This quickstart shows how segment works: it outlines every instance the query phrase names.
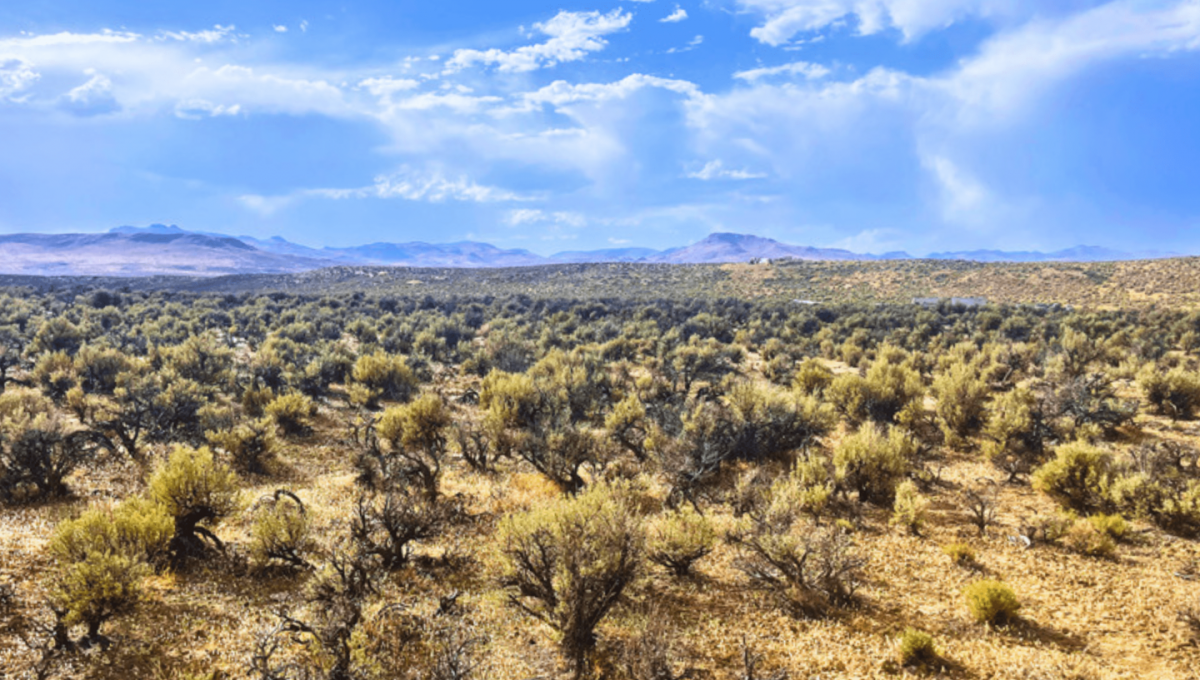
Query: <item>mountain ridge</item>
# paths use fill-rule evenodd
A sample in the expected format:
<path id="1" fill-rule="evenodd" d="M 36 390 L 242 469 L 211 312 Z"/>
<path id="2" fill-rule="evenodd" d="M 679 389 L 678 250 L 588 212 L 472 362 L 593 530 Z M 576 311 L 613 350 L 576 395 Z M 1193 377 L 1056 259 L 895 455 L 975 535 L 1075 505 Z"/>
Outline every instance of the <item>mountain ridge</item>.
<path id="1" fill-rule="evenodd" d="M 766 260 L 861 261 L 916 259 L 907 253 L 861 254 L 845 249 L 794 245 L 751 234 L 715 232 L 692 244 L 663 250 L 629 247 L 584 251 L 562 251 L 545 257 L 524 249 L 506 249 L 475 240 L 448 243 L 404 242 L 375 242 L 357 246 L 312 248 L 276 236 L 264 239 L 182 229 L 176 225 L 152 224 L 146 227 L 120 226 L 101 233 L 25 234 L 0 235 L 0 273 L 23 275 L 98 275 L 129 276 L 176 275 L 210 276 L 256 273 L 296 273 L 334 266 L 378 266 L 476 268 L 498 268 L 564 264 L 613 263 L 678 264 L 723 264 Z M 931 253 L 923 259 L 986 262 L 1071 262 L 1114 261 L 1170 257 L 1176 254 L 1153 251 L 1129 253 L 1101 247 L 1084 245 L 1052 252 L 981 250 Z"/>

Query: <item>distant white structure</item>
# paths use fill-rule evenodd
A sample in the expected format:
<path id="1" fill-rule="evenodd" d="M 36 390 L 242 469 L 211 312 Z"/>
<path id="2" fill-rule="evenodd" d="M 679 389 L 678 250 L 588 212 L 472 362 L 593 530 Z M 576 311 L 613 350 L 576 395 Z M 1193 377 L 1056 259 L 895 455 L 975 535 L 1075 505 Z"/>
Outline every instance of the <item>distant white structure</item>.
<path id="1" fill-rule="evenodd" d="M 821 303 L 818 301 L 806 299 L 794 299 L 791 301 L 795 304 L 806 305 L 817 305 Z"/>
<path id="2" fill-rule="evenodd" d="M 977 307 L 987 305 L 987 297 L 953 297 L 949 298 L 927 297 L 912 298 L 912 303 L 918 305 L 926 307 L 935 307 L 943 302 L 947 302 L 951 305 L 969 307 Z"/>

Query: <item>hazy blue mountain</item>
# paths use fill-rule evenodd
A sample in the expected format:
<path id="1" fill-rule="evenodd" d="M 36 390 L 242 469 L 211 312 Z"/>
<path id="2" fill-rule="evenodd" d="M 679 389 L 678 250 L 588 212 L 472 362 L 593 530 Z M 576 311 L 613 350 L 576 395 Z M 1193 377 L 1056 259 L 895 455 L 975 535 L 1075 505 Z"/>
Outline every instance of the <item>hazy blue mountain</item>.
<path id="1" fill-rule="evenodd" d="M 962 260 L 985 262 L 1047 262 L 1051 261 L 1076 262 L 1121 261 L 1139 259 L 1151 259 L 1180 256 L 1177 254 L 1158 251 L 1124 252 L 1097 246 L 1083 245 L 1052 252 L 983 250 L 930 253 L 927 259 Z"/>
<path id="2" fill-rule="evenodd" d="M 337 265 L 370 265 L 473 268 L 528 266 L 555 263 L 638 262 L 687 264 L 745 262 L 756 259 L 849 260 L 882 260 L 911 259 L 909 253 L 861 254 L 842 249 L 793 245 L 750 234 L 715 233 L 694 244 L 661 251 L 636 247 L 581 251 L 563 251 L 546 258 L 524 249 L 504 249 L 485 243 L 468 241 L 446 244 L 381 242 L 352 247 L 315 248 L 294 243 L 278 236 L 265 239 L 186 230 L 174 225 L 153 224 L 146 227 L 121 226 L 100 234 L 24 234 L 0 235 L 0 273 L 44 275 L 106 275 L 137 276 L 167 274 L 214 275 L 237 273 L 293 273 Z M 981 262 L 1104 261 L 1167 257 L 1175 254 L 1155 252 L 1127 253 L 1094 246 L 1082 246 L 1053 252 L 980 250 L 933 253 L 927 258 L 972 260 Z"/>
<path id="3" fill-rule="evenodd" d="M 840 249 L 788 245 L 771 239 L 752 235 L 728 233 L 714 233 L 691 246 L 669 249 L 644 259 L 648 262 L 675 263 L 720 263 L 743 262 L 758 258 L 776 259 L 781 258 L 791 258 L 807 260 L 853 260 L 876 259 L 875 256 L 858 254 Z"/>
<path id="4" fill-rule="evenodd" d="M 608 262 L 632 262 L 641 261 L 656 255 L 661 252 L 653 249 L 632 247 L 628 248 L 606 249 L 590 251 L 565 251 L 553 254 L 549 257 L 550 261 L 558 263 L 585 263 Z"/>
<path id="5" fill-rule="evenodd" d="M 523 249 L 502 249 L 487 243 L 466 241 L 448 244 L 432 244 L 420 242 L 400 243 L 376 243 L 347 248 L 327 248 L 323 250 L 366 264 L 398 265 L 417 267 L 496 267 L 527 266 L 547 263 L 545 258 Z"/>
<path id="6" fill-rule="evenodd" d="M 128 229 L 98 234 L 24 234 L 0 235 L 0 271 L 12 274 L 47 275 L 96 275 L 142 276 L 165 274 L 216 275 L 253 272 L 270 273 L 293 273 L 334 265 L 333 261 L 279 255 L 262 251 L 236 238 L 198 233 L 157 225 L 154 229 Z"/>

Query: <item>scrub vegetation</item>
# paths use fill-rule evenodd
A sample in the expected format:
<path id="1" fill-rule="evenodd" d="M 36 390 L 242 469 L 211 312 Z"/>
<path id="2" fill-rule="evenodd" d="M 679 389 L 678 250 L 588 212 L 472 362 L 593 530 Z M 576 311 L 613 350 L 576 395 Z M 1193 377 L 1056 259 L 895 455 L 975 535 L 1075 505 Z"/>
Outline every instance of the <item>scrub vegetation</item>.
<path id="1" fill-rule="evenodd" d="M 33 678 L 512 679 L 561 677 L 648 680 L 891 676 L 918 673 L 967 678 L 1187 678 L 1200 664 L 1196 603 L 1200 603 L 1200 312 L 1124 299 L 1040 305 L 1045 296 L 972 307 L 846 300 L 798 305 L 780 280 L 826 288 L 870 270 L 862 263 L 785 263 L 723 267 L 590 267 L 495 270 L 421 285 L 336 272 L 290 277 L 290 289 L 232 289 L 249 281 L 53 282 L 0 292 L 0 676 Z M 1083 265 L 980 267 L 963 263 L 896 263 L 880 269 L 902 283 L 925 267 L 943 267 L 955 282 L 991 270 L 988 287 L 1033 272 L 1070 278 Z M 1135 262 L 1080 275 L 1093 290 L 1126 275 Z M 861 285 L 881 292 L 891 283 L 882 275 Z M 619 278 L 645 279 L 622 296 Z"/>

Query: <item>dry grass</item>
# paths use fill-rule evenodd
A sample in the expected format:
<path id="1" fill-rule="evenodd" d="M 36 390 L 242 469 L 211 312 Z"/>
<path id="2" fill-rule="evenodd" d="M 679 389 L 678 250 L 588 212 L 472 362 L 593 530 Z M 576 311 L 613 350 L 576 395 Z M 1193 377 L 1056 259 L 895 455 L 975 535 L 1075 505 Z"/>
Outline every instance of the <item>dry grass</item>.
<path id="1" fill-rule="evenodd" d="M 682 660 L 703 678 L 732 678 L 740 674 L 743 636 L 763 659 L 762 669 L 785 669 L 791 678 L 885 677 L 914 672 L 894 664 L 896 639 L 907 626 L 931 632 L 943 656 L 942 676 L 966 678 L 1200 678 L 1200 651 L 1174 617 L 1181 604 L 1200 598 L 1200 581 L 1178 577 L 1182 565 L 1200 561 L 1200 545 L 1140 525 L 1112 560 L 1091 559 L 1046 545 L 1028 549 L 1008 539 L 1028 516 L 1055 513 L 1054 504 L 1025 486 L 1005 486 L 1000 490 L 998 522 L 981 538 L 956 500 L 959 490 L 996 471 L 973 455 L 946 451 L 941 483 L 932 489 L 928 526 L 920 539 L 888 526 L 888 511 L 868 508 L 859 521 L 854 540 L 869 558 L 859 606 L 820 620 L 796 620 L 776 611 L 764 597 L 747 589 L 745 578 L 735 567 L 736 549 L 722 541 L 686 580 L 649 565 L 622 607 L 602 625 L 597 670 L 613 671 L 618 643 L 646 625 L 646 611 L 656 609 L 654 625 L 668 626 L 677 634 Z M 150 579 L 145 602 L 136 615 L 110 624 L 113 648 L 75 656 L 60 669 L 61 677 L 108 679 L 167 678 L 220 671 L 242 678 L 256 635 L 273 624 L 275 609 L 296 602 L 306 575 L 256 574 L 229 568 L 238 558 Z M 419 551 L 428 557 L 467 556 L 457 567 L 439 566 L 437 560 L 389 576 L 381 599 L 407 603 L 412 613 L 430 612 L 441 596 L 457 590 L 467 618 L 489 638 L 483 649 L 487 677 L 508 680 L 553 676 L 558 667 L 550 632 L 507 605 L 495 585 L 494 525 L 500 516 L 552 500 L 559 492 L 540 475 L 508 463 L 493 475 L 477 473 L 454 461 L 443 478 L 443 493 L 463 498 L 473 520 Z M 273 475 L 243 479 L 246 505 L 281 486 L 295 491 L 309 507 L 325 550 L 343 534 L 356 493 L 345 410 L 326 404 L 310 437 L 287 440 Z M 72 484 L 80 496 L 67 502 L 0 510 L 0 581 L 14 584 L 24 614 L 46 622 L 40 608 L 50 561 L 43 548 L 56 522 L 85 508 L 90 498 L 117 498 L 137 491 L 136 469 L 84 473 Z M 986 576 L 1009 583 L 1023 603 L 1020 623 L 994 629 L 972 623 L 961 594 L 964 585 Z M 18 623 L 0 639 L 0 677 L 17 677 L 34 657 L 18 639 L 29 625 Z M 1143 415 L 1142 438 L 1168 437 L 1199 443 L 1195 426 L 1176 426 Z M 218 531 L 239 556 L 247 551 L 253 516 L 246 510 Z M 952 542 L 970 543 L 979 557 L 975 568 L 956 567 L 941 547 Z M 719 533 L 734 522 L 724 506 L 708 508 Z M 661 500 L 666 489 L 648 479 L 649 494 Z"/>

